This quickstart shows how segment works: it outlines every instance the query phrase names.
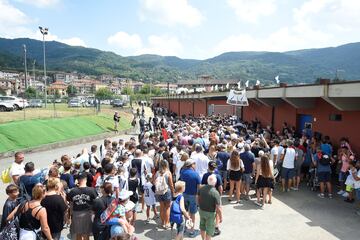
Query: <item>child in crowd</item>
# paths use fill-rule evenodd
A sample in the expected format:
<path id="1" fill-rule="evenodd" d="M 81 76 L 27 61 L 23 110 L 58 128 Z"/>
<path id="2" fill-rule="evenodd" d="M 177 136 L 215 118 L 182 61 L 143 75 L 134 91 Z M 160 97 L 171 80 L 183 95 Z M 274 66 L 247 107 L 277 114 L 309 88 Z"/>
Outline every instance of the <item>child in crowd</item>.
<path id="1" fill-rule="evenodd" d="M 83 165 L 84 171 L 87 176 L 87 187 L 92 187 L 93 178 L 94 178 L 93 174 L 90 172 L 90 168 L 91 166 L 89 162 L 84 162 Z"/>
<path id="2" fill-rule="evenodd" d="M 127 190 L 129 189 L 128 184 L 128 180 L 125 176 L 125 173 L 126 171 L 124 167 L 119 167 L 118 170 L 119 185 L 120 191 L 123 190 Z"/>
<path id="3" fill-rule="evenodd" d="M 14 210 L 18 203 L 17 199 L 19 195 L 19 189 L 17 185 L 13 184 L 9 184 L 6 188 L 6 193 L 8 196 L 7 200 L 6 200 L 4 205 L 3 208 L 1 222 L 0 231 L 6 226 L 7 222 L 6 220 L 9 214 Z"/>
<path id="4" fill-rule="evenodd" d="M 358 160 L 355 165 L 355 167 L 352 167 L 350 170 L 351 174 L 352 174 L 354 181 L 354 188 L 356 197 L 359 202 L 360 202 L 360 160 Z M 360 216 L 360 209 L 356 211 L 356 214 Z"/>
<path id="5" fill-rule="evenodd" d="M 131 168 L 130 171 L 130 177 L 128 183 L 128 188 L 130 189 L 128 190 L 133 192 L 133 194 L 134 195 L 130 196 L 130 201 L 132 201 L 135 205 L 134 209 L 133 210 L 133 216 L 131 222 L 131 223 L 133 226 L 136 219 L 136 214 L 138 206 L 139 199 L 138 194 L 138 190 L 140 182 L 138 178 L 137 177 L 137 169 L 135 168 Z"/>
<path id="6" fill-rule="evenodd" d="M 170 222 L 172 227 L 176 222 L 177 232 L 175 239 L 176 240 L 182 240 L 185 228 L 185 220 L 184 222 L 183 217 L 184 215 L 187 220 L 191 219 L 185 208 L 183 193 L 185 190 L 185 182 L 183 181 L 177 181 L 175 184 L 175 192 L 171 206 L 170 211 Z"/>
<path id="7" fill-rule="evenodd" d="M 146 222 L 149 223 L 150 219 L 150 209 L 151 207 L 154 213 L 154 219 L 158 218 L 157 210 L 156 209 L 156 205 L 155 194 L 153 190 L 153 185 L 151 182 L 152 178 L 152 174 L 150 173 L 149 172 L 146 176 L 146 182 L 143 187 L 144 189 L 144 197 L 145 203 L 147 207 L 146 212 L 147 219 Z"/>
<path id="8" fill-rule="evenodd" d="M 104 216 L 102 216 L 105 220 L 107 217 L 106 223 L 107 225 L 111 225 L 113 229 L 112 228 L 112 232 L 116 232 L 116 226 L 120 226 L 123 228 L 124 232 L 132 235 L 134 231 L 134 227 L 127 221 L 126 214 L 127 210 L 125 206 L 128 202 L 129 197 L 134 194 L 132 192 L 125 190 L 124 190 L 119 193 L 119 202 L 116 202 L 114 199 L 102 215 Z"/>
<path id="9" fill-rule="evenodd" d="M 354 188 L 354 184 L 355 180 L 352 174 L 352 172 L 355 168 L 355 164 L 357 164 L 353 161 L 350 161 L 349 164 L 349 174 L 346 179 L 345 183 L 346 187 L 346 192 L 348 193 L 347 197 L 344 201 L 349 203 L 353 203 L 355 201 L 354 198 L 353 192 Z"/>

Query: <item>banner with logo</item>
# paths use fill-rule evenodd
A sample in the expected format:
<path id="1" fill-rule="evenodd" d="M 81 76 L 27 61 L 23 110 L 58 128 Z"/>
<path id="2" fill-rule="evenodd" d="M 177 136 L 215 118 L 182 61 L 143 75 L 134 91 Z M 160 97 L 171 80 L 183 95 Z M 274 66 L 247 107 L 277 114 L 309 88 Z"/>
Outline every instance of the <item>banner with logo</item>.
<path id="1" fill-rule="evenodd" d="M 248 106 L 248 100 L 246 96 L 246 90 L 244 89 L 239 91 L 235 90 L 230 90 L 227 101 L 227 104 L 231 105 L 240 106 Z"/>

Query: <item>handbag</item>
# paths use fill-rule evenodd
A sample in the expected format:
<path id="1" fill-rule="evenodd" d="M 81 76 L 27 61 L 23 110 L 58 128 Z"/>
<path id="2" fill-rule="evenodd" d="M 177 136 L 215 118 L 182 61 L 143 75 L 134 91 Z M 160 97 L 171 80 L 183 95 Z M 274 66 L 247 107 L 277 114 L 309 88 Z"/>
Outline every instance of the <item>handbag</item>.
<path id="1" fill-rule="evenodd" d="M 19 231 L 20 227 L 19 220 L 21 216 L 23 210 L 25 206 L 25 203 L 21 203 L 23 204 L 20 204 L 18 209 L 16 213 L 15 214 L 14 219 L 10 221 L 9 222 L 3 229 L 0 233 L 0 239 L 3 240 L 11 240 L 18 239 L 19 235 Z"/>

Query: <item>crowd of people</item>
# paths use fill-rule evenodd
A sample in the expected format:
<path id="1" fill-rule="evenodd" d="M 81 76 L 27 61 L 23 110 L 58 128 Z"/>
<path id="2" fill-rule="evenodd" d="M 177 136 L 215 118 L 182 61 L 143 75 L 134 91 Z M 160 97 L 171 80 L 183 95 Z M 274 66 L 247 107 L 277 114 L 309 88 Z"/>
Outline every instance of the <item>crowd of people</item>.
<path id="1" fill-rule="evenodd" d="M 349 141 L 343 137 L 337 150 L 331 143 L 329 137 L 313 133 L 310 127 L 299 133 L 285 123 L 281 131 L 275 131 L 269 126 L 264 128 L 259 121 L 241 122 L 235 117 L 221 115 L 194 117 L 179 117 L 153 105 L 154 116 L 147 121 L 141 116 L 140 135 L 127 141 L 106 139 L 100 146 L 92 145 L 88 151 L 85 147 L 75 158 L 65 154 L 47 168 L 38 170 L 33 162 L 25 162 L 23 153 L 17 152 L 9 172 L 12 182 L 6 188 L 7 199 L 3 208 L 0 236 L 4 239 L 60 239 L 63 229 L 69 227 L 72 238 L 79 240 L 88 239 L 92 235 L 95 240 L 120 239 L 138 239 L 135 235 L 135 224 L 138 220 L 138 214 L 143 212 L 146 216 L 146 223 L 157 222 L 159 229 L 176 229 L 176 239 L 201 235 L 202 239 L 208 239 L 221 234 L 222 212 L 222 201 L 226 200 L 231 204 L 238 204 L 244 201 L 252 201 L 261 208 L 269 207 L 272 203 L 272 196 L 275 185 L 284 193 L 291 191 L 298 191 L 302 181 L 314 188 L 319 187 L 319 198 L 333 198 L 333 178 L 338 175 L 339 192 L 349 204 L 360 198 L 360 164 L 351 148 Z M 198 213 L 200 221 L 196 222 Z"/>

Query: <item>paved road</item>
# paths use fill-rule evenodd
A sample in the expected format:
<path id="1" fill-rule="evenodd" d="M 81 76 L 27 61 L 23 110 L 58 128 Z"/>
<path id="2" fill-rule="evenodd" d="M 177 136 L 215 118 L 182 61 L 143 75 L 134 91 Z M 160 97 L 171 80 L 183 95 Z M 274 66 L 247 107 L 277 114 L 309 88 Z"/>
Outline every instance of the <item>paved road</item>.
<path id="1" fill-rule="evenodd" d="M 275 191 L 273 205 L 268 205 L 262 210 L 257 207 L 252 201 L 245 201 L 241 204 L 235 205 L 228 204 L 226 196 L 223 198 L 224 221 L 221 227 L 222 234 L 214 239 L 233 239 L 245 238 L 249 240 L 254 239 L 275 239 L 279 240 L 300 239 L 305 240 L 322 239 L 326 240 L 337 239 L 358 239 L 360 222 L 360 217 L 355 214 L 356 205 L 346 203 L 336 196 L 334 199 L 321 199 L 317 197 L 315 193 L 310 191 L 304 186 L 299 192 L 279 193 Z M 101 141 L 88 143 L 54 150 L 28 154 L 25 157 L 25 161 L 33 161 L 37 167 L 44 167 L 63 154 L 75 155 L 80 152 L 82 148 L 87 147 L 93 144 L 100 144 Z M 142 239 L 171 239 L 171 231 L 157 230 L 155 221 L 145 225 L 143 221 L 145 214 L 139 214 L 139 220 L 136 224 L 136 234 Z M 1 159 L 0 170 L 2 170 L 11 164 L 12 159 Z M 4 184 L 0 183 L 0 188 L 3 192 L 0 196 L 0 203 L 2 207 L 5 200 Z M 116 140 L 120 137 L 126 139 L 131 136 L 119 136 Z M 193 239 L 201 239 L 199 236 Z"/>

